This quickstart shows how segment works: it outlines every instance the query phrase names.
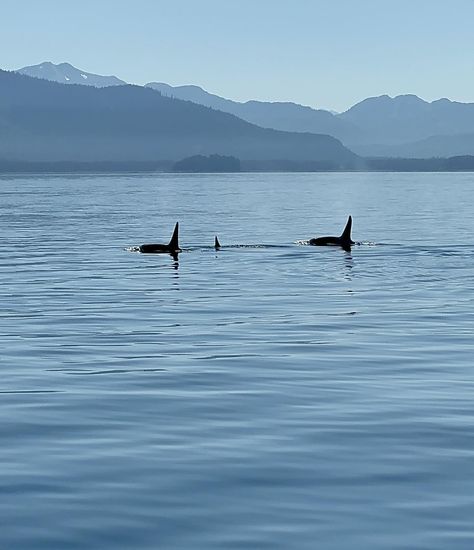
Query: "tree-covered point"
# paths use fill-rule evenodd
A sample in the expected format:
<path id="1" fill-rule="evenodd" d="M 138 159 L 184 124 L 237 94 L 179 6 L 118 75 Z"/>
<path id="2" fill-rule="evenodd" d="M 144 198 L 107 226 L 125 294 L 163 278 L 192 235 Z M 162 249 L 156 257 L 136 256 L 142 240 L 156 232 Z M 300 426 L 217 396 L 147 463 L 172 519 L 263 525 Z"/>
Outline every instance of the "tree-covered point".
<path id="1" fill-rule="evenodd" d="M 201 155 L 197 155 L 185 158 L 175 163 L 173 167 L 173 171 L 178 172 L 240 172 L 241 168 L 240 160 L 236 157 L 213 154 L 208 156 Z"/>

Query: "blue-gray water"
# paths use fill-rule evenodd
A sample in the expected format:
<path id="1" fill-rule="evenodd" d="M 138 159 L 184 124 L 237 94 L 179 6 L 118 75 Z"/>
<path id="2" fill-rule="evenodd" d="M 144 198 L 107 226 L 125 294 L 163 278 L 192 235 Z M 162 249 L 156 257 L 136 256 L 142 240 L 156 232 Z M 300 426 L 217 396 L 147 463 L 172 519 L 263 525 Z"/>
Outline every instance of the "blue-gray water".
<path id="1" fill-rule="evenodd" d="M 473 232 L 474 174 L 243 174 L 180 176 L 50 176 L 1 178 L 0 319 L 0 546 L 1 550 L 148 549 L 446 550 L 474 548 L 474 251 Z M 363 242 L 349 253 L 337 248 L 298 246 L 295 240 L 341 232 L 349 213 L 354 216 L 353 239 Z M 180 220 L 182 253 L 177 264 L 170 256 L 133 254 L 124 249 L 145 242 L 167 241 L 176 220 Z M 217 253 L 211 247 L 216 232 L 225 248 Z M 225 247 L 238 244 L 275 246 L 247 248 Z"/>

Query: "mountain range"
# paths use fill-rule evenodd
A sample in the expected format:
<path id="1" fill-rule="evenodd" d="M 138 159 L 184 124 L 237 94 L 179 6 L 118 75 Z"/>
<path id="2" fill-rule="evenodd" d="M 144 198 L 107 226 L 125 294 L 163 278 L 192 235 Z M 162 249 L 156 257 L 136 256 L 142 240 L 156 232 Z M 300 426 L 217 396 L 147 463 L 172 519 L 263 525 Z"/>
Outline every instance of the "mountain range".
<path id="1" fill-rule="evenodd" d="M 363 156 L 412 157 L 427 158 L 431 157 L 474 154 L 474 103 L 461 103 L 443 99 L 431 102 L 427 102 L 414 95 L 401 95 L 393 98 L 387 95 L 367 99 L 355 105 L 343 113 L 335 113 L 287 102 L 269 102 L 249 101 L 244 103 L 228 100 L 209 93 L 196 86 L 181 86 L 173 87 L 163 83 L 152 82 L 145 85 L 161 92 L 164 95 L 191 101 L 234 114 L 245 120 L 264 127 L 291 131 L 325 133 L 339 139 L 351 150 Z"/>
<path id="2" fill-rule="evenodd" d="M 444 98 L 430 103 L 410 94 L 393 97 L 386 95 L 364 99 L 343 113 L 335 113 L 290 102 L 273 102 L 255 101 L 239 102 L 223 98 L 194 85 L 176 86 L 158 82 L 150 82 L 144 86 L 160 92 L 162 96 L 190 102 L 233 115 L 257 126 L 290 132 L 325 134 L 336 138 L 358 155 L 381 157 L 415 157 L 424 158 L 474 154 L 474 103 L 455 102 Z M 20 73 L 68 84 L 75 83 L 96 86 L 115 86 L 126 83 L 114 76 L 105 77 L 79 70 L 66 63 L 55 65 L 48 61 L 39 65 L 18 69 Z"/>
<path id="3" fill-rule="evenodd" d="M 176 161 L 188 156 L 219 154 L 259 163 L 284 162 L 324 163 L 329 168 L 343 168 L 353 166 L 358 157 L 331 136 L 279 131 L 258 127 L 235 116 L 187 101 L 166 97 L 151 88 L 129 85 L 102 87 L 62 84 L 17 73 L 0 71 L 0 159 L 9 161 L 34 162 L 86 162 L 125 161 L 129 162 Z"/>

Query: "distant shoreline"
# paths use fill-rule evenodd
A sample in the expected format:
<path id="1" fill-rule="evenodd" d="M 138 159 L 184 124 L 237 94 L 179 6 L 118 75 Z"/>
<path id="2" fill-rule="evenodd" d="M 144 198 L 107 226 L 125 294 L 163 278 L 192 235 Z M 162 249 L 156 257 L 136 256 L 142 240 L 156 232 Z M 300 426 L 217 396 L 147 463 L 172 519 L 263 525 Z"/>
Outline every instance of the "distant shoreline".
<path id="1" fill-rule="evenodd" d="M 89 174 L 140 173 L 167 173 L 178 174 L 201 173 L 282 173 L 364 172 L 474 172 L 474 155 L 443 158 L 421 159 L 397 158 L 381 158 L 361 159 L 357 164 L 351 165 L 319 161 L 241 161 L 241 172 L 211 172 L 203 170 L 187 171 L 177 171 L 173 169 L 174 161 L 142 161 L 120 162 L 99 161 L 95 162 L 71 162 L 67 161 L 53 162 L 36 162 L 0 161 L 0 175 L 19 174 Z"/>

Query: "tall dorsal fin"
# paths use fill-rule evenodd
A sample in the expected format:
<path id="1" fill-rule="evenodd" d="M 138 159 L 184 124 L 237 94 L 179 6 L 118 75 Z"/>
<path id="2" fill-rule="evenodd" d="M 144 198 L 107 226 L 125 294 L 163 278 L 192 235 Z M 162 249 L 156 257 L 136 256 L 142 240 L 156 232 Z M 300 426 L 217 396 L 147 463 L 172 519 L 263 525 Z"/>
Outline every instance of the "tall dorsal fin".
<path id="1" fill-rule="evenodd" d="M 350 243 L 354 242 L 351 239 L 352 218 L 350 215 L 347 222 L 347 223 L 342 234 L 340 238 L 342 242 Z"/>
<path id="2" fill-rule="evenodd" d="M 217 249 L 221 248 L 221 245 L 219 241 L 217 236 L 215 236 L 215 241 L 214 245 L 215 249 Z"/>
<path id="3" fill-rule="evenodd" d="M 169 243 L 168 246 L 170 250 L 175 251 L 180 250 L 179 247 L 178 238 L 179 226 L 179 222 L 177 222 L 174 229 L 173 234 Z"/>

